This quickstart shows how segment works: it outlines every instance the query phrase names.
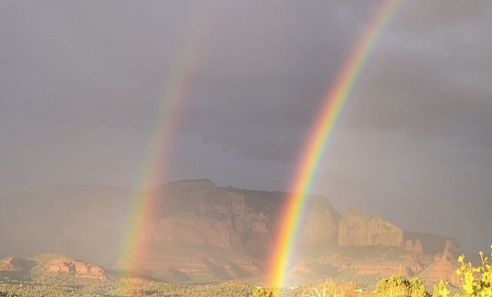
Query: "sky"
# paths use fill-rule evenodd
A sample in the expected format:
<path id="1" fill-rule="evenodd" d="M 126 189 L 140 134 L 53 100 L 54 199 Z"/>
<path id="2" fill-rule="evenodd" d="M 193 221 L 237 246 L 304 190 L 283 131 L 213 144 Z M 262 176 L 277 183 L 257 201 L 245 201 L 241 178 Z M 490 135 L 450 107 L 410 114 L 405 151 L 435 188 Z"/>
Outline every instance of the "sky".
<path id="1" fill-rule="evenodd" d="M 15 1 L 0 1 L 0 196 L 57 184 L 102 184 L 136 188 L 149 143 L 161 130 L 156 125 L 156 110 L 170 99 L 163 95 L 187 68 L 188 56 L 196 61 L 185 93 L 179 100 L 180 108 L 169 107 L 169 113 L 174 119 L 172 133 L 158 136 L 168 139 L 171 164 L 165 168 L 169 179 L 209 178 L 220 185 L 267 190 L 288 190 L 300 152 L 315 115 L 351 48 L 377 8 L 378 1 L 278 0 L 228 1 L 224 0 L 108 1 Z M 326 195 L 340 211 L 355 206 L 388 219 L 401 227 L 453 236 L 466 250 L 486 249 L 492 238 L 492 93 L 492 3 L 488 1 L 405 0 L 377 43 L 352 93 L 322 160 L 312 189 L 313 193 Z"/>

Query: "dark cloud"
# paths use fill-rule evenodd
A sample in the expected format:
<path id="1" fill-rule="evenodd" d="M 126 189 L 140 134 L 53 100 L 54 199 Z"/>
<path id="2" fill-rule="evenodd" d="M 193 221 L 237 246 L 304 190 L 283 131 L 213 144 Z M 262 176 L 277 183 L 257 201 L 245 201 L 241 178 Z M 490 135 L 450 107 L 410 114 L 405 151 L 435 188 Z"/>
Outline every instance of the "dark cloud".
<path id="1" fill-rule="evenodd" d="M 86 183 L 134 185 L 155 127 L 155 115 L 167 92 L 191 59 L 196 59 L 181 113 L 173 116 L 178 119 L 170 145 L 172 156 L 171 178 L 210 177 L 220 184 L 275 190 L 287 188 L 308 130 L 327 90 L 333 81 L 360 32 L 378 7 L 374 1 L 195 1 L 118 1 L 67 3 L 62 1 L 34 2 L 2 1 L 0 5 L 0 132 L 2 147 L 0 158 L 0 186 L 3 193 L 58 183 Z M 489 32 L 492 25 L 492 5 L 487 1 L 422 1 L 403 1 L 394 19 L 382 34 L 352 93 L 322 162 L 313 191 L 329 195 L 339 208 L 357 205 L 387 217 L 406 228 L 427 230 L 457 237 L 470 249 L 482 248 L 490 236 L 490 182 L 492 175 L 492 99 L 492 57 L 492 41 Z"/>

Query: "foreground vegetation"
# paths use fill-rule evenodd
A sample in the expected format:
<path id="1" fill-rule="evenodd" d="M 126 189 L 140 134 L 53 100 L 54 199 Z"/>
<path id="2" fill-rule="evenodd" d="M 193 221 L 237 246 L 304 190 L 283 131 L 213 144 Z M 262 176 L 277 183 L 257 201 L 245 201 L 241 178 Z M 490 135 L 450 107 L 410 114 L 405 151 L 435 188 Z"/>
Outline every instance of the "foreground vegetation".
<path id="1" fill-rule="evenodd" d="M 480 252 L 481 262 L 477 267 L 466 261 L 462 255 L 458 260 L 460 266 L 456 272 L 461 281 L 459 287 L 451 287 L 444 280 L 437 283 L 432 290 L 428 290 L 423 281 L 417 278 L 407 279 L 401 276 L 395 276 L 381 280 L 370 290 L 359 289 L 354 283 L 337 283 L 330 280 L 323 282 L 280 290 L 269 288 L 255 287 L 253 283 L 238 281 L 232 281 L 219 284 L 207 285 L 187 286 L 136 278 L 123 278 L 107 282 L 84 279 L 78 279 L 38 275 L 34 274 L 30 280 L 16 280 L 3 277 L 0 281 L 0 296 L 15 297 L 45 297 L 56 296 L 79 297 L 93 296 L 100 297 L 122 297 L 126 296 L 141 297 L 176 297 L 180 296 L 195 297 L 215 296 L 234 297 L 364 297 L 492 297 L 492 265 L 489 260 L 492 255 L 487 256 Z"/>

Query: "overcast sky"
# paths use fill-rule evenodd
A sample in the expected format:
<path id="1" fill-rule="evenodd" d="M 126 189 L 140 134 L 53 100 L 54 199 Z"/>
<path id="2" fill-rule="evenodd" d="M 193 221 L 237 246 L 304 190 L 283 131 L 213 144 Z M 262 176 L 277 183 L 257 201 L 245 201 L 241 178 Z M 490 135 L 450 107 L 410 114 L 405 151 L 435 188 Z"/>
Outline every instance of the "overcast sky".
<path id="1" fill-rule="evenodd" d="M 132 188 L 136 186 L 148 145 L 158 123 L 165 126 L 167 119 L 155 120 L 156 110 L 168 104 L 174 127 L 172 135 L 161 135 L 169 138 L 172 164 L 168 170 L 170 179 L 210 178 L 218 184 L 268 190 L 286 190 L 309 128 L 326 92 L 358 36 L 378 7 L 378 1 L 278 0 L 228 1 L 224 0 L 114 1 L 0 1 L 0 194 L 64 183 L 118 185 Z M 356 206 L 389 219 L 401 227 L 455 236 L 466 249 L 485 249 L 492 240 L 492 53 L 492 4 L 489 0 L 435 1 L 403 1 L 393 20 L 382 34 L 344 110 L 316 177 L 313 192 L 329 196 L 334 205 L 343 212 L 347 207 Z M 186 93 L 168 91 L 186 79 Z M 175 108 L 169 93 L 177 95 L 181 109 Z"/>

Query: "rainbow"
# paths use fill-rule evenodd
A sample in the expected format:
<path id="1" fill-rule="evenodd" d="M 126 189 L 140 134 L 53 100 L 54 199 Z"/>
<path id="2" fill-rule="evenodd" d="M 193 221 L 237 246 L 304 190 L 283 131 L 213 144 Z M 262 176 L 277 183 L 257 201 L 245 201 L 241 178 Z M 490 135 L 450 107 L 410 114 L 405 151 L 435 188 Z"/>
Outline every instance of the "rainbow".
<path id="1" fill-rule="evenodd" d="M 145 261 L 145 257 L 148 251 L 146 244 L 149 241 L 144 237 L 148 236 L 150 223 L 153 219 L 153 211 L 156 200 L 151 189 L 166 179 L 165 173 L 163 169 L 167 167 L 168 160 L 166 159 L 171 137 L 174 133 L 178 120 L 177 116 L 181 114 L 181 110 L 188 95 L 190 90 L 190 86 L 197 71 L 197 62 L 195 58 L 198 55 L 189 53 L 178 59 L 177 68 L 174 72 L 174 76 L 167 86 L 155 116 L 156 121 L 153 125 L 152 137 L 149 142 L 145 154 L 146 157 L 143 163 L 141 171 L 143 172 L 137 185 L 138 192 L 133 200 L 126 229 L 126 234 L 125 242 L 122 249 L 120 258 L 123 262 L 120 268 L 125 271 L 135 274 L 140 273 L 139 266 Z"/>
<path id="2" fill-rule="evenodd" d="M 150 250 L 148 237 L 150 233 L 151 223 L 154 218 L 154 207 L 159 197 L 154 196 L 155 191 L 149 191 L 167 179 L 166 170 L 170 165 L 168 160 L 169 148 L 185 103 L 190 93 L 191 85 L 202 65 L 207 34 L 210 26 L 212 6 L 208 5 L 208 1 L 204 1 L 194 12 L 189 30 L 189 35 L 185 42 L 183 50 L 179 51 L 172 68 L 167 72 L 171 75 L 163 87 L 163 93 L 159 100 L 159 104 L 154 113 L 151 135 L 144 153 L 145 158 L 141 166 L 140 173 L 136 187 L 138 191 L 129 207 L 128 219 L 122 241 L 119 259 L 118 267 L 122 274 L 120 280 L 119 288 L 129 295 L 138 289 L 138 280 L 128 280 L 123 276 L 138 276 L 142 271 L 141 266 L 147 260 Z"/>
<path id="3" fill-rule="evenodd" d="M 372 20 L 356 43 L 347 59 L 334 84 L 326 93 L 323 105 L 310 132 L 298 163 L 298 167 L 290 186 L 290 191 L 280 217 L 280 223 L 277 236 L 268 268 L 267 285 L 273 288 L 281 288 L 285 286 L 285 280 L 290 260 L 302 215 L 304 214 L 306 201 L 321 158 L 328 142 L 333 134 L 337 121 L 344 106 L 376 42 L 394 14 L 401 0 L 387 0 L 380 6 Z"/>

